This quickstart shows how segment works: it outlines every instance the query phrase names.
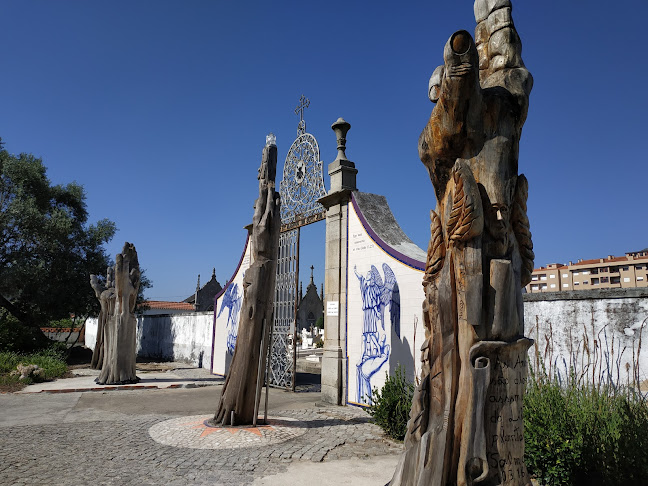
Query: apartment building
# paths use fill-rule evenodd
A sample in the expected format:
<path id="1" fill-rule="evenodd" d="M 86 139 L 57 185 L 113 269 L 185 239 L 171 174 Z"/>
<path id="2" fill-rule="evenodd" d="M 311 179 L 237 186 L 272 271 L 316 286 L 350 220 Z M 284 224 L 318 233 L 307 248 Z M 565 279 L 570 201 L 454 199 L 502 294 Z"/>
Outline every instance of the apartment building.
<path id="1" fill-rule="evenodd" d="M 575 263 L 570 261 L 568 265 L 556 263 L 535 269 L 532 274 L 532 282 L 525 287 L 528 293 L 618 288 L 648 287 L 648 248 L 641 251 L 628 253 L 620 257 L 609 256 L 604 258 L 589 260 L 579 260 Z"/>

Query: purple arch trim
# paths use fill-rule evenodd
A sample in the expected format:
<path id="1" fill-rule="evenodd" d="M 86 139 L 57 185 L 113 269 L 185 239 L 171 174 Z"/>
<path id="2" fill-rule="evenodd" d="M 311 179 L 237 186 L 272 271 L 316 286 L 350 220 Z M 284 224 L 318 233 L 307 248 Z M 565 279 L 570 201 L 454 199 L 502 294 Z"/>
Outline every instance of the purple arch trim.
<path id="1" fill-rule="evenodd" d="M 370 237 L 382 250 L 395 259 L 408 266 L 421 271 L 425 271 L 425 262 L 411 258 L 396 250 L 382 239 L 371 227 L 362 212 L 352 192 L 351 201 L 354 209 L 362 225 Z"/>

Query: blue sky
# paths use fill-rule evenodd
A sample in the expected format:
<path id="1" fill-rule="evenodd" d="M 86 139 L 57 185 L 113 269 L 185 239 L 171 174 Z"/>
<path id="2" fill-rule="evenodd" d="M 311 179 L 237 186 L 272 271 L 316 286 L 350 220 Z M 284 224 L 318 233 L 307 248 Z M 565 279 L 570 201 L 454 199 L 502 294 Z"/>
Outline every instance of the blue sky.
<path id="1" fill-rule="evenodd" d="M 351 123 L 346 155 L 357 164 L 359 190 L 385 195 L 399 223 L 416 244 L 426 249 L 429 232 L 429 210 L 436 206 L 432 186 L 417 154 L 417 141 L 433 106 L 427 99 L 427 79 L 442 60 L 443 45 L 456 29 L 474 30 L 473 1 L 342 2 L 108 1 L 0 0 L 1 20 L 0 135 L 11 153 L 29 152 L 43 158 L 52 183 L 76 181 L 85 187 L 91 221 L 109 217 L 120 230 L 107 248 L 113 258 L 126 240 L 134 243 L 154 287 L 147 292 L 148 298 L 179 301 L 192 293 L 199 273 L 205 283 L 214 267 L 221 284 L 228 280 L 239 261 L 257 189 L 256 174 L 266 133 L 275 132 L 279 151 L 279 175 L 299 121 L 293 111 L 302 93 L 312 101 L 305 115 L 308 131 L 318 139 L 325 168 L 336 156 L 335 138 L 330 126 L 340 115 Z M 645 33 L 648 3 L 644 0 L 599 1 L 573 0 L 519 1 L 514 2 L 514 18 L 523 43 L 523 57 L 535 80 L 528 118 L 521 140 L 519 166 L 529 180 L 529 211 L 537 266 L 583 258 L 597 258 L 648 247 L 645 194 L 648 171 L 646 149 L 648 102 Z M 315 282 L 323 281 L 324 223 L 306 228 L 302 235 L 302 278 L 307 284 L 310 264 L 316 265 Z"/>

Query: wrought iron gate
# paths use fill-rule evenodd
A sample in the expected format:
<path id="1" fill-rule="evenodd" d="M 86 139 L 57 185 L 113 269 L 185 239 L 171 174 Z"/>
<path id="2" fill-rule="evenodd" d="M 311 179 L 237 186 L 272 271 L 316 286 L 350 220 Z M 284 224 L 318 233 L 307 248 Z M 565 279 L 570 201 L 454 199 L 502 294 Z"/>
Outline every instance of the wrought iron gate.
<path id="1" fill-rule="evenodd" d="M 274 321 L 271 342 L 271 365 L 268 381 L 271 386 L 295 389 L 296 352 L 297 332 L 296 324 L 297 304 L 297 293 L 299 277 L 299 251 L 300 227 L 325 219 L 325 209 L 316 201 L 326 194 L 318 144 L 314 136 L 306 132 L 306 126 L 303 116 L 303 110 L 309 106 L 309 100 L 302 95 L 298 106 L 294 112 L 300 116 L 297 137 L 291 146 L 284 164 L 283 178 L 280 184 L 282 227 L 280 237 L 275 296 Z"/>

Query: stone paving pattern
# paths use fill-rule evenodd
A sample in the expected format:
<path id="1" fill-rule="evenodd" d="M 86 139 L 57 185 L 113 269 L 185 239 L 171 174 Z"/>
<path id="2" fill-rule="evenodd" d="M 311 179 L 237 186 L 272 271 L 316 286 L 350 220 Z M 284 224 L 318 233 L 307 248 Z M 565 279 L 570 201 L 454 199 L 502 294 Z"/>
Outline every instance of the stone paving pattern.
<path id="1" fill-rule="evenodd" d="M 402 450 L 402 445 L 387 440 L 380 429 L 369 422 L 367 414 L 363 410 L 347 407 L 323 407 L 314 409 L 273 411 L 270 416 L 288 417 L 304 423 L 308 429 L 304 434 L 281 443 L 263 446 L 234 449 L 194 449 L 164 445 L 155 442 L 148 433 L 152 426 L 178 416 L 160 415 L 142 415 L 107 421 L 68 422 L 55 425 L 28 425 L 0 427 L 0 485 L 75 485 L 82 484 L 105 485 L 126 485 L 249 484 L 257 477 L 284 471 L 287 464 L 296 461 L 330 461 L 351 457 L 364 458 L 386 454 L 396 454 Z"/>

